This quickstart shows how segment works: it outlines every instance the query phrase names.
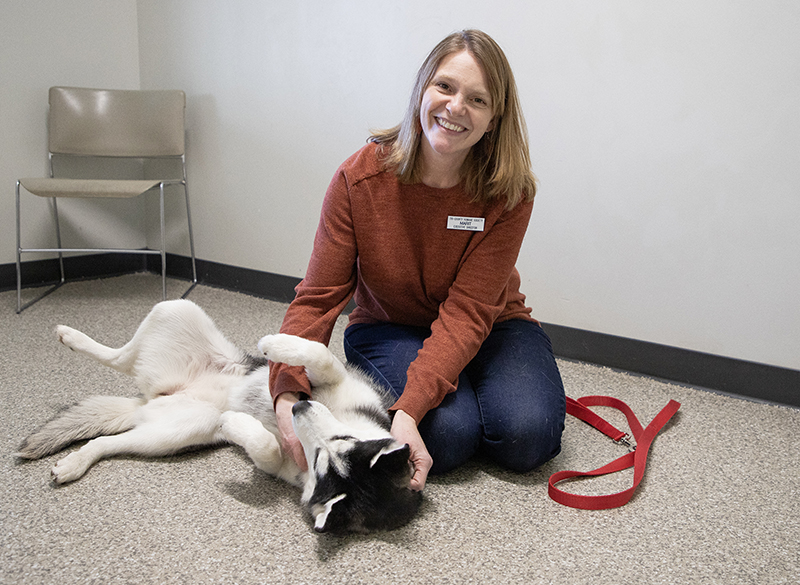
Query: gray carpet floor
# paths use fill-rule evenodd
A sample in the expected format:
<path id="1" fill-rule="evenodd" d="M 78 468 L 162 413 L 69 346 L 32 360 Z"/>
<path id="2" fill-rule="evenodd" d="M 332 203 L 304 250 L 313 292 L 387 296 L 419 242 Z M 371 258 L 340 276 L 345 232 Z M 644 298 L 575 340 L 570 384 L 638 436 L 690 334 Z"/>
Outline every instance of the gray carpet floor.
<path id="1" fill-rule="evenodd" d="M 400 583 L 555 583 L 560 584 L 647 583 L 792 584 L 800 582 L 800 465 L 800 410 L 748 401 L 574 361 L 559 360 L 568 396 L 608 394 L 628 402 L 645 426 L 671 398 L 683 407 L 653 443 L 645 479 L 629 505 L 608 511 L 581 511 L 558 505 L 547 497 L 547 478 L 558 469 L 591 470 L 625 453 L 623 449 L 583 423 L 568 416 L 561 455 L 537 471 L 519 476 L 477 459 L 451 474 L 430 479 L 420 515 L 408 526 L 395 532 L 346 536 L 316 535 L 299 504 L 299 491 L 256 470 L 239 448 L 229 446 L 160 459 L 121 457 L 100 462 L 79 481 L 59 488 L 50 483 L 49 470 L 59 456 L 21 463 L 12 456 L 20 441 L 63 407 L 91 394 L 136 395 L 132 381 L 68 351 L 56 341 L 52 330 L 57 323 L 72 325 L 112 347 L 124 344 L 160 295 L 160 278 L 145 274 L 68 284 L 18 316 L 15 312 L 16 292 L 0 293 L 0 368 L 2 480 L 0 487 L 0 583 Z M 287 305 L 200 285 L 189 296 L 212 316 L 226 336 L 245 349 L 253 349 L 261 335 L 277 330 Z M 611 477 L 570 483 L 568 490 L 587 494 L 619 491 L 630 486 L 633 473 L 624 472 Z M 171 280 L 168 296 L 178 297 L 187 285 Z M 624 429 L 624 419 L 611 409 L 598 409 Z M 341 321 L 330 346 L 341 355 Z"/>

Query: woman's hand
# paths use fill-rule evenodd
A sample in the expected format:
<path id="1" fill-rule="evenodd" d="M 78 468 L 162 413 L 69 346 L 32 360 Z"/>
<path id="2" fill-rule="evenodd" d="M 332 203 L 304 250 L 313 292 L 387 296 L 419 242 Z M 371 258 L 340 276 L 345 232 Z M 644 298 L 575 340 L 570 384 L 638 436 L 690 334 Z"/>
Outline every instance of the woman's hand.
<path id="1" fill-rule="evenodd" d="M 410 488 L 416 491 L 420 491 L 424 488 L 427 476 L 433 461 L 418 431 L 416 421 L 410 415 L 399 409 L 395 414 L 391 429 L 391 433 L 399 442 L 408 444 L 410 448 L 410 459 L 415 469 L 414 474 L 411 479 Z"/>
<path id="2" fill-rule="evenodd" d="M 279 395 L 275 402 L 275 406 L 276 420 L 280 435 L 281 449 L 291 457 L 302 471 L 308 471 L 308 466 L 302 445 L 296 435 L 292 423 L 292 408 L 295 403 L 299 401 L 299 396 L 294 393 L 284 393 Z"/>

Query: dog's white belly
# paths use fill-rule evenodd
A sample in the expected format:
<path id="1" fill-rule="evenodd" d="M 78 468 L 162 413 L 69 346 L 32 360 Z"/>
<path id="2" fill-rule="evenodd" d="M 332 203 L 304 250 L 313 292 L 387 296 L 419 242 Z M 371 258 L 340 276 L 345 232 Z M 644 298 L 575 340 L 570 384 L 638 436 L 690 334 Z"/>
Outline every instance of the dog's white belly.
<path id="1" fill-rule="evenodd" d="M 208 403 L 219 410 L 222 413 L 229 408 L 229 396 L 232 388 L 238 381 L 239 376 L 211 372 L 207 372 L 190 380 L 184 380 L 180 388 L 175 392 L 161 393 L 160 396 L 166 396 L 174 394 L 179 394 L 187 398 Z"/>

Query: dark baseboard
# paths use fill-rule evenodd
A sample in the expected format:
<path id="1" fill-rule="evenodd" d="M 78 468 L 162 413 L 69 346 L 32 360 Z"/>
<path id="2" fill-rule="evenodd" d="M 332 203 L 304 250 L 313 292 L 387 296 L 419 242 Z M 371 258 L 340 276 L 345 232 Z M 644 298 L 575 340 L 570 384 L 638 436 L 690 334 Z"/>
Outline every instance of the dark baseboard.
<path id="1" fill-rule="evenodd" d="M 300 278 L 259 271 L 212 262 L 197 260 L 198 279 L 200 283 L 275 301 L 290 303 L 295 297 L 294 289 L 301 280 Z M 190 260 L 186 259 L 187 264 L 190 268 Z"/>
<path id="2" fill-rule="evenodd" d="M 204 284 L 281 302 L 290 302 L 294 297 L 294 288 L 301 279 L 197 259 L 196 264 L 198 282 Z M 140 272 L 161 273 L 161 259 L 159 255 L 144 255 L 117 253 L 101 253 L 64 257 L 65 280 L 72 281 L 116 276 Z M 23 288 L 53 285 L 60 281 L 60 271 L 57 258 L 23 262 L 21 268 Z M 167 273 L 169 277 L 192 280 L 191 258 L 167 253 Z M 0 264 L 0 291 L 16 290 L 16 264 Z"/>
<path id="3" fill-rule="evenodd" d="M 614 368 L 720 392 L 776 403 L 800 407 L 800 371 L 627 338 L 551 324 L 542 324 L 553 343 L 554 351 L 559 357 L 594 363 Z"/>
<path id="4" fill-rule="evenodd" d="M 131 273 L 148 271 L 148 255 L 108 253 L 83 256 L 64 256 L 64 269 L 67 280 L 81 280 L 116 276 Z M 22 283 L 23 288 L 52 285 L 60 281 L 60 270 L 57 258 L 29 261 L 21 263 Z M 16 264 L 0 264 L 0 291 L 16 290 Z M 160 257 L 158 263 L 160 271 Z"/>
<path id="5" fill-rule="evenodd" d="M 554 351 L 559 357 L 589 362 L 631 372 L 747 398 L 800 407 L 800 371 L 714 355 L 690 350 L 552 324 L 542 324 L 553 341 Z M 299 278 L 269 273 L 197 259 L 197 274 L 199 283 L 281 302 L 290 302 L 294 297 L 294 287 L 300 282 Z M 91 279 L 144 271 L 160 273 L 162 261 L 158 255 L 112 254 L 98 254 L 65 258 L 65 269 L 67 280 Z M 43 286 L 60 281 L 57 260 L 39 260 L 22 263 L 23 286 Z M 193 277 L 189 257 L 167 254 L 167 272 L 169 276 L 189 280 Z M 16 289 L 16 264 L 0 265 L 0 290 Z"/>

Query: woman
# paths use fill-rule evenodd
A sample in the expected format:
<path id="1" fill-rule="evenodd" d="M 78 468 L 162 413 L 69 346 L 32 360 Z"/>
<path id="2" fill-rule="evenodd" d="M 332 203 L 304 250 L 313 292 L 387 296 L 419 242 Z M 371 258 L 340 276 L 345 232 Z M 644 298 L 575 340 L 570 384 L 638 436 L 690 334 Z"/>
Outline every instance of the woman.
<path id="1" fill-rule="evenodd" d="M 374 133 L 368 144 L 340 166 L 326 194 L 309 267 L 286 314 L 281 331 L 328 344 L 335 321 L 354 294 L 356 305 L 345 333 L 346 358 L 376 377 L 394 396 L 392 432 L 396 439 L 409 444 L 415 471 L 410 488 L 422 490 L 429 472 L 440 473 L 457 467 L 479 451 L 505 467 L 521 472 L 531 470 L 559 453 L 565 413 L 564 390 L 548 338 L 525 305 L 515 264 L 531 213 L 536 187 L 530 164 L 526 132 L 512 72 L 500 47 L 485 33 L 469 29 L 449 36 L 436 46 L 420 68 L 405 119 L 395 128 Z M 283 446 L 304 469 L 308 466 L 291 425 L 291 405 L 311 392 L 302 369 L 275 365 L 270 380 Z"/>

